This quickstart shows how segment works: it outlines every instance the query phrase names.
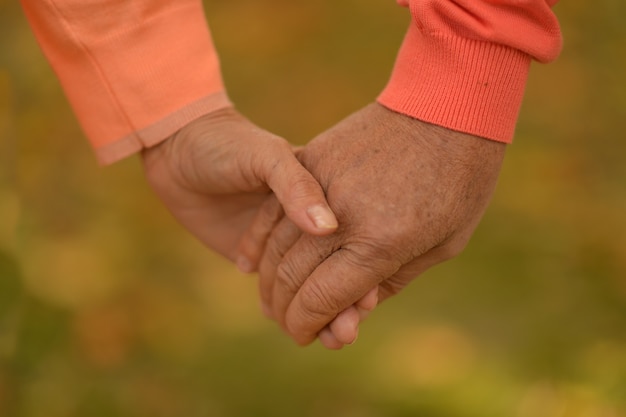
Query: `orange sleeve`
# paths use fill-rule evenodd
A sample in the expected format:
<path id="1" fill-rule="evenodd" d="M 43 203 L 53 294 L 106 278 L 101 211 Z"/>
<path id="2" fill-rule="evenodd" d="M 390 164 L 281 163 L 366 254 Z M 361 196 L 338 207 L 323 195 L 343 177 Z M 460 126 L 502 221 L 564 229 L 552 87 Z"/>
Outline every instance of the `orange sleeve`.
<path id="1" fill-rule="evenodd" d="M 558 56 L 562 43 L 559 24 L 551 8 L 558 0 L 398 0 L 399 4 L 410 9 L 412 22 L 399 53 L 389 83 L 378 98 L 379 103 L 397 112 L 431 123 L 494 140 L 508 143 L 512 140 L 531 61 L 549 62 Z"/>
<path id="2" fill-rule="evenodd" d="M 92 145 L 100 163 L 109 164 L 158 143 L 192 120 L 210 112 L 230 105 L 222 83 L 218 60 L 206 22 L 201 0 L 158 1 L 152 0 L 21 0 L 22 6 L 43 51 L 58 77 L 77 117 Z"/>

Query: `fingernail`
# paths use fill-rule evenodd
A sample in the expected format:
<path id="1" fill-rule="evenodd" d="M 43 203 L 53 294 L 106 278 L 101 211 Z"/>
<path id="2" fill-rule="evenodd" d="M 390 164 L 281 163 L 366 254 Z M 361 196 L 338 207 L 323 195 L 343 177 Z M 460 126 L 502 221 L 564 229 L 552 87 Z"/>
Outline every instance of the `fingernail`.
<path id="1" fill-rule="evenodd" d="M 246 257 L 241 255 L 237 258 L 236 263 L 237 267 L 241 272 L 245 273 L 249 273 L 253 272 L 251 263 Z"/>
<path id="2" fill-rule="evenodd" d="M 320 205 L 310 207 L 307 211 L 309 218 L 313 221 L 317 228 L 322 229 L 335 229 L 338 227 L 338 223 L 334 215 L 330 209 Z"/>

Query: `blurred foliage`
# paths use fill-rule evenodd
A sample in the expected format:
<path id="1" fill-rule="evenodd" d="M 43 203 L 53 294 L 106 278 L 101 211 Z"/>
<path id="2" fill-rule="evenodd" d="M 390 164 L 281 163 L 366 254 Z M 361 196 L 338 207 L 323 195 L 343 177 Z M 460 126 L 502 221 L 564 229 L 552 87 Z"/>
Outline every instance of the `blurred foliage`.
<path id="1" fill-rule="evenodd" d="M 401 295 L 383 305 L 362 328 L 359 342 L 337 353 L 318 347 L 297 348 L 258 312 L 255 278 L 239 275 L 231 265 L 203 249 L 175 224 L 146 187 L 136 157 L 99 169 L 50 69 L 41 54 L 17 3 L 1 0 L 0 15 L 0 417 L 120 416 L 240 416 L 619 417 L 626 416 L 626 143 L 624 128 L 626 117 L 626 3 L 619 0 L 561 2 L 557 7 L 567 46 L 557 62 L 533 68 L 514 146 L 510 147 L 495 199 L 465 254 L 427 273 Z M 206 4 L 229 92 L 241 111 L 259 124 L 300 144 L 374 98 L 385 83 L 409 16 L 391 0 L 293 2 L 286 0 L 214 0 Z"/>

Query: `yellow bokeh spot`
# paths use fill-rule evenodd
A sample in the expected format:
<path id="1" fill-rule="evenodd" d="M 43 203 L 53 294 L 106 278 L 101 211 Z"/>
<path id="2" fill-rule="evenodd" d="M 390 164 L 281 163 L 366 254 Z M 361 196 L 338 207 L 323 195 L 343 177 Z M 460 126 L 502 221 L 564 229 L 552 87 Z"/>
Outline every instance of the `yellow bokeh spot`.
<path id="1" fill-rule="evenodd" d="M 124 277 L 118 276 L 112 270 L 111 261 L 104 251 L 94 242 L 86 236 L 82 238 L 76 237 L 53 238 L 34 240 L 29 243 L 28 250 L 20 253 L 26 286 L 31 293 L 51 304 L 64 308 L 75 309 L 96 303 L 113 296 L 123 287 Z"/>
<path id="2" fill-rule="evenodd" d="M 476 359 L 475 347 L 470 337 L 460 329 L 448 324 L 432 324 L 424 326 L 406 327 L 395 333 L 383 347 L 378 357 L 378 365 L 381 374 L 386 376 L 392 383 L 402 387 L 439 387 L 453 384 L 462 380 L 472 369 Z"/>

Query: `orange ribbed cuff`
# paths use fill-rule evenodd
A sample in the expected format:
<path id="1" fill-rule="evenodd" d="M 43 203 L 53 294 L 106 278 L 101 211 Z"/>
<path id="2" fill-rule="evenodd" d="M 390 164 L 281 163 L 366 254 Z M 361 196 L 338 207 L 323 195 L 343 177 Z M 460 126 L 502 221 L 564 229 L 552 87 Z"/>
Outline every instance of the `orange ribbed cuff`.
<path id="1" fill-rule="evenodd" d="M 490 139 L 508 143 L 512 141 L 532 57 L 518 50 L 494 43 L 435 33 L 423 34 L 414 23 L 409 29 L 398 55 L 390 81 L 378 98 L 379 103 L 392 110 L 429 123 Z"/>

